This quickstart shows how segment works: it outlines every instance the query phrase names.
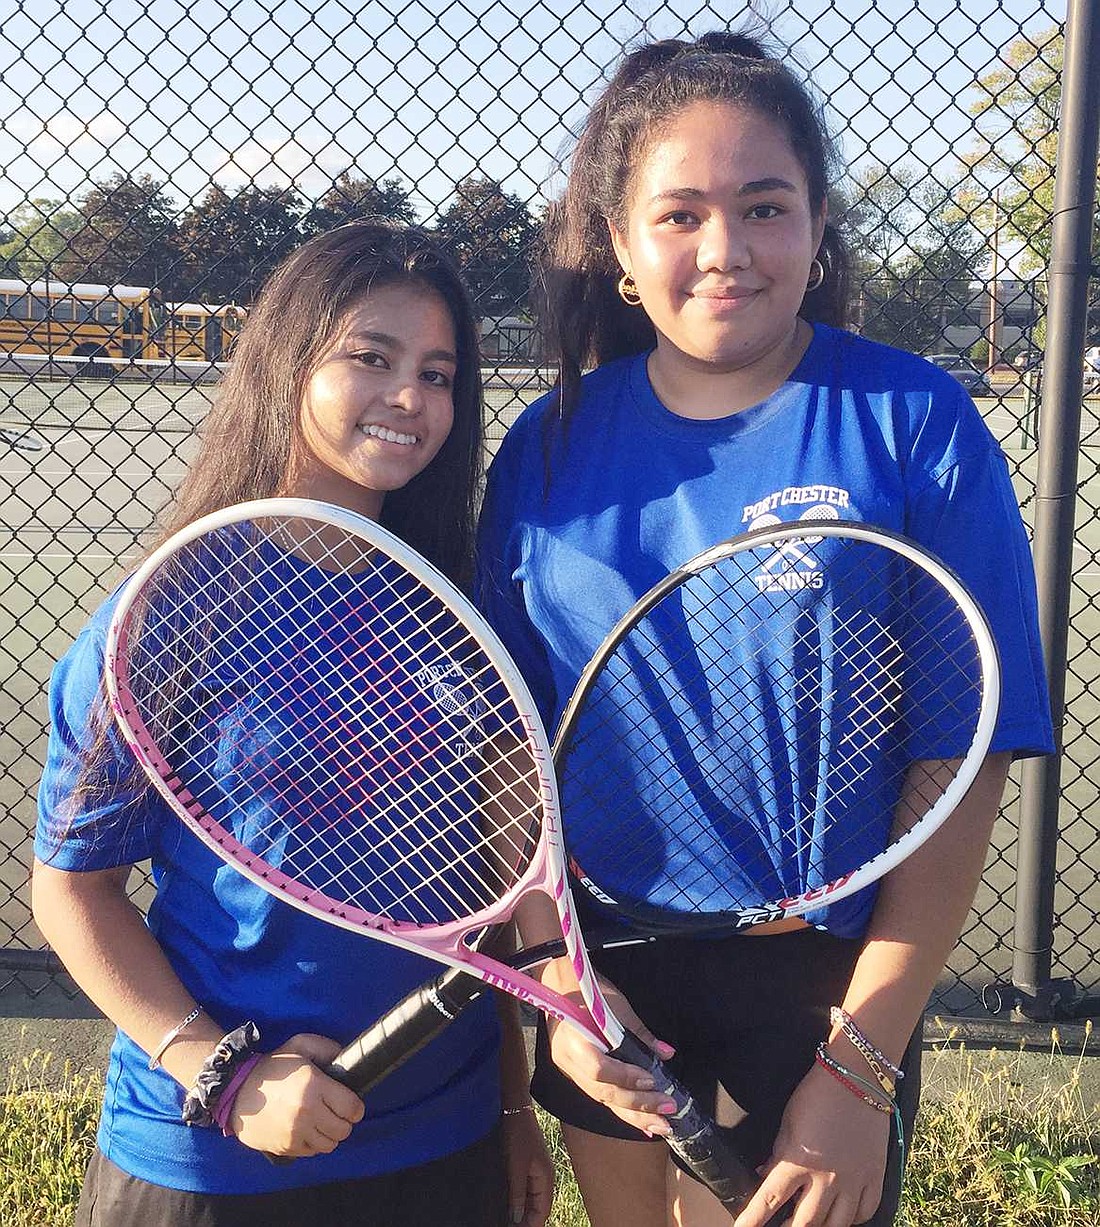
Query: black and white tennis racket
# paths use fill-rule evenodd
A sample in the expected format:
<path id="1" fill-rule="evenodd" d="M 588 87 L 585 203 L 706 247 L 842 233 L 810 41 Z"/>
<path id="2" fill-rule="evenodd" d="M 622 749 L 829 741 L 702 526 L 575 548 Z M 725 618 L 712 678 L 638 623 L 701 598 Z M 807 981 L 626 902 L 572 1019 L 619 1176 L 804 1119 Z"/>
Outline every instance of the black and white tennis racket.
<path id="1" fill-rule="evenodd" d="M 179 818 L 222 859 L 263 888 L 315 917 L 433 958 L 564 1020 L 605 1050 L 661 1074 L 656 1058 L 612 1015 L 590 966 L 569 890 L 551 748 L 526 686 L 492 631 L 459 592 L 421 557 L 373 522 L 346 510 L 304 500 L 274 499 L 234 507 L 199 520 L 164 544 L 136 571 L 119 600 L 108 631 L 105 679 L 116 720 L 150 780 Z M 478 948 L 484 935 L 510 918 L 519 901 L 538 891 L 553 899 L 581 992 L 562 997 Z M 670 1145 L 731 1210 L 743 1204 L 759 1182 L 678 1087 Z"/>
<path id="2" fill-rule="evenodd" d="M 999 706 L 999 670 L 996 649 L 982 612 L 955 575 L 913 542 L 870 526 L 814 516 L 792 524 L 771 523 L 701 553 L 645 594 L 614 627 L 582 674 L 564 711 L 554 745 L 573 883 L 612 924 L 586 929 L 588 948 L 690 933 L 724 934 L 792 915 L 819 921 L 818 913 L 872 884 L 916 849 L 945 821 L 966 793 L 988 751 Z M 444 1026 L 481 987 L 450 971 L 407 997 L 336 1059 L 351 1084 L 367 1088 Z M 536 950 L 516 955 L 517 966 L 532 964 L 561 950 Z"/>

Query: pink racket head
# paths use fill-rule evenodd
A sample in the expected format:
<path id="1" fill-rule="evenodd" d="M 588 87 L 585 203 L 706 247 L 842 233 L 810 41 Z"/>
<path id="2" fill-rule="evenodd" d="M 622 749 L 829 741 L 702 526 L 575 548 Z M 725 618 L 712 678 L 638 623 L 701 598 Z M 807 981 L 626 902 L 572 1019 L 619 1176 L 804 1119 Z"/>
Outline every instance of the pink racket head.
<path id="1" fill-rule="evenodd" d="M 456 589 L 417 554 L 373 522 L 337 508 L 295 500 L 268 500 L 233 508 L 198 522 L 157 551 L 129 582 L 111 621 L 107 660 L 108 689 L 118 723 L 153 784 L 178 816 L 217 854 L 264 889 L 325 920 L 494 974 L 495 965 L 468 949 L 464 939 L 508 918 L 519 899 L 532 890 L 544 890 L 556 901 L 579 975 L 590 984 L 597 1027 L 605 1013 L 577 935 L 565 875 L 550 747 L 529 693 L 492 631 Z"/>

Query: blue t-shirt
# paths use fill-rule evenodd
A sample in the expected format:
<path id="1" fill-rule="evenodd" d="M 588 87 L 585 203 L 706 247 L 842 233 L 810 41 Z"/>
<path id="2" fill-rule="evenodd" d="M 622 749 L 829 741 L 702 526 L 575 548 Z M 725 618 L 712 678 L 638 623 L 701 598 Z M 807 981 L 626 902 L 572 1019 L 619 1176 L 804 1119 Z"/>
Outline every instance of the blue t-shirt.
<path id="1" fill-rule="evenodd" d="M 268 1050 L 299 1032 L 313 1032 L 346 1043 L 412 989 L 439 973 L 439 964 L 388 944 L 324 923 L 266 892 L 227 865 L 177 819 L 151 788 L 134 788 L 130 753 L 112 729 L 104 787 L 74 815 L 67 806 L 101 684 L 106 632 L 118 593 L 100 608 L 54 671 L 50 689 L 51 731 L 46 768 L 40 788 L 36 856 L 59 869 L 80 872 L 151 860 L 156 890 L 146 921 L 187 990 L 227 1029 L 253 1018 Z M 180 1118 L 183 1090 L 163 1069 L 148 1071 L 148 1055 L 119 1031 L 112 1048 L 98 1142 L 105 1156 L 129 1173 L 162 1186 L 213 1193 L 260 1192 L 378 1174 L 428 1162 L 471 1144 L 487 1133 L 499 1117 L 498 1025 L 488 996 L 367 1095 L 365 1118 L 333 1153 L 278 1166 L 216 1129 L 188 1128 Z M 315 772 L 307 761 L 292 764 L 300 780 L 287 779 L 286 758 L 261 739 L 273 731 L 263 716 L 274 695 L 261 681 L 238 695 L 228 694 L 216 675 L 195 682 L 229 732 L 210 743 L 208 804 L 232 807 L 243 774 L 260 775 L 274 788 L 269 813 L 225 821 L 243 833 L 254 823 L 266 841 L 280 828 L 280 810 L 310 806 L 305 823 L 315 831 L 338 830 L 341 787 L 327 798 L 321 780 L 370 768 L 363 753 Z M 364 612 L 362 657 L 347 659 L 347 686 L 398 685 L 408 694 L 408 721 L 416 721 L 416 674 L 428 669 L 435 684 L 451 667 L 420 644 L 405 653 L 377 639 Z M 308 567 L 287 557 L 301 590 L 283 610 L 252 608 L 244 619 L 295 619 L 316 585 Z M 386 866 L 377 866 L 367 880 L 375 900 L 358 900 L 368 910 L 390 912 L 397 919 L 430 919 L 399 914 Z M 300 680 L 298 702 L 324 720 L 332 695 Z M 459 758 L 473 737 L 467 717 L 458 716 L 452 740 Z M 295 678 L 309 678 L 308 640 L 292 668 Z M 346 598 L 365 610 L 364 594 L 351 584 Z M 241 761 L 242 733 L 254 727 L 255 736 Z M 253 780 L 246 794 L 250 805 L 265 791 Z M 451 823 L 451 839 L 459 838 L 466 815 Z M 365 595 L 373 603 L 383 600 L 384 583 Z M 281 776 L 264 767 L 269 753 Z M 321 857 L 314 872 L 328 872 Z M 285 854 L 294 854 L 284 832 Z"/>
<path id="2" fill-rule="evenodd" d="M 645 354 L 608 364 L 587 375 L 565 439 L 552 419 L 557 399 L 549 396 L 531 406 L 510 430 L 491 469 L 480 532 L 478 599 L 530 684 L 547 726 L 554 728 L 584 666 L 619 616 L 665 574 L 710 545 L 753 527 L 824 517 L 868 522 L 912 537 L 960 574 L 988 616 L 1001 654 L 1003 695 L 992 748 L 1022 755 L 1050 752 L 1052 743 L 1030 555 L 1005 459 L 961 385 L 920 358 L 820 325 L 796 370 L 767 401 L 724 418 L 702 421 L 677 416 L 660 403 L 649 381 Z M 873 887 L 811 914 L 809 920 L 840 936 L 859 937 L 868 923 L 875 893 Z M 584 834 L 598 825 L 598 816 L 573 813 L 565 797 L 566 831 Z M 544 441 L 553 440 L 547 465 Z"/>

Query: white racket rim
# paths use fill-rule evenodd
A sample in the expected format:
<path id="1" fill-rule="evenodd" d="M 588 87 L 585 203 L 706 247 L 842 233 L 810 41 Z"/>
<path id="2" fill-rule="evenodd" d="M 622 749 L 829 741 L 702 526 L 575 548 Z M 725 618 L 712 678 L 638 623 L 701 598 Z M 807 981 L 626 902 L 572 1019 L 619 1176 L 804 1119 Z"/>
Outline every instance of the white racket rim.
<path id="1" fill-rule="evenodd" d="M 494 631 L 468 599 L 426 559 L 376 521 L 337 505 L 302 498 L 270 498 L 237 504 L 200 517 L 160 545 L 126 581 L 107 629 L 104 669 L 108 699 L 118 727 L 152 785 L 173 812 L 217 856 L 262 889 L 311 916 L 472 973 L 484 981 L 572 1025 L 603 1050 L 617 1047 L 625 1032 L 604 999 L 582 938 L 568 883 L 557 784 L 550 744 L 529 688 Z M 480 649 L 498 671 L 524 723 L 537 769 L 544 823 L 542 837 L 526 871 L 490 905 L 458 920 L 431 926 L 393 920 L 329 899 L 257 858 L 198 805 L 189 806 L 171 785 L 172 767 L 159 753 L 128 693 L 127 648 L 130 615 L 149 581 L 166 561 L 200 537 L 232 525 L 262 518 L 297 518 L 324 523 L 353 534 L 392 557 L 464 621 L 475 634 Z M 548 989 L 531 976 L 467 948 L 462 938 L 508 918 L 519 899 L 536 890 L 549 896 L 557 908 L 567 953 L 579 983 L 584 1007 Z"/>
<path id="2" fill-rule="evenodd" d="M 981 694 L 973 738 L 951 781 L 921 819 L 882 851 L 845 875 L 800 894 L 730 913 L 731 927 L 747 927 L 790 917 L 798 917 L 863 890 L 900 864 L 939 829 L 965 797 L 989 753 L 999 712 L 1001 691 L 999 655 L 986 616 L 959 576 L 927 550 L 899 533 L 862 522 L 824 519 L 763 526 L 704 549 L 653 586 L 615 624 L 581 674 L 561 715 L 553 748 L 555 762 L 561 756 L 576 713 L 582 705 L 589 682 L 639 618 L 685 580 L 720 561 L 773 542 L 779 544 L 790 539 L 836 537 L 859 540 L 891 550 L 918 566 L 953 598 L 967 622 L 973 636 L 981 674 Z M 593 884 L 592 894 L 599 900 L 598 884 Z"/>

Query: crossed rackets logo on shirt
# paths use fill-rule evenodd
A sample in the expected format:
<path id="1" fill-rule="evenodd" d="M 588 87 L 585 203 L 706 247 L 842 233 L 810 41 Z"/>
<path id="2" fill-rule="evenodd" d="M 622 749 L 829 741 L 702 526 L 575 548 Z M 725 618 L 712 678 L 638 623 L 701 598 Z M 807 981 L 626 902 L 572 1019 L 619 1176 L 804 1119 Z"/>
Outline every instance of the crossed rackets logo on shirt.
<path id="1" fill-rule="evenodd" d="M 447 659 L 426 666 L 416 674 L 414 680 L 431 694 L 439 710 L 446 712 L 453 727 L 452 749 L 459 758 L 477 751 L 486 741 L 483 723 L 487 708 L 469 675 L 457 662 Z"/>
<path id="2" fill-rule="evenodd" d="M 816 536 L 808 536 L 779 543 L 753 578 L 759 591 L 779 593 L 806 590 L 821 590 L 824 586 L 824 576 L 812 547 L 823 539 Z M 805 508 L 798 518 L 799 522 L 808 522 L 840 519 L 836 506 L 820 503 Z M 779 527 L 784 521 L 773 513 L 765 513 L 753 519 L 749 526 L 750 530 Z"/>

